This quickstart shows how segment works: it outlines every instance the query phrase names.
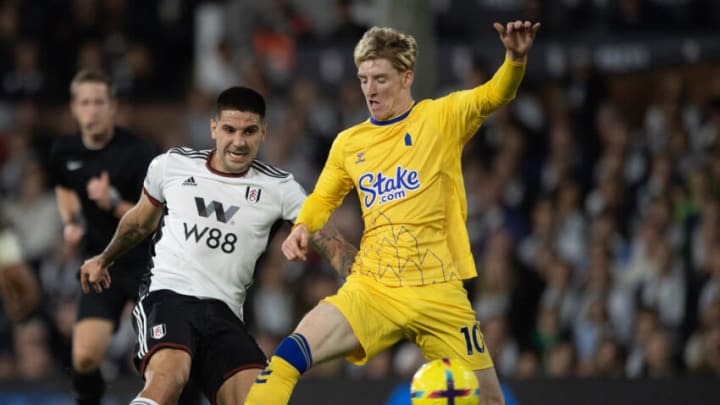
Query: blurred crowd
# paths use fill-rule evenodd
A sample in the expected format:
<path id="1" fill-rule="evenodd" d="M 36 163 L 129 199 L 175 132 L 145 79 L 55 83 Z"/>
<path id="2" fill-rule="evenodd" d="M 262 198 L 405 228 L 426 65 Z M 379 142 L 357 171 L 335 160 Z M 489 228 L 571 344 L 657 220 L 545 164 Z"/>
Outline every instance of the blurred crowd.
<path id="1" fill-rule="evenodd" d="M 705 374 L 720 375 L 720 64 L 699 62 L 625 74 L 603 74 L 582 63 L 559 79 L 527 78 L 515 102 L 492 115 L 465 149 L 463 169 L 468 199 L 468 227 L 480 276 L 466 286 L 501 377 L 658 377 Z M 40 379 L 67 375 L 81 259 L 77 246 L 65 245 L 53 191 L 47 184 L 47 158 L 53 139 L 76 131 L 67 107 L 69 78 L 80 68 L 105 68 L 119 85 L 119 122 L 141 133 L 161 152 L 172 146 L 213 147 L 208 130 L 217 92 L 232 85 L 246 85 L 261 91 L 269 100 L 269 132 L 260 159 L 290 172 L 311 191 L 336 132 L 367 118 L 365 102 L 353 74 L 339 79 L 295 74 L 295 54 L 306 48 L 341 43 L 349 60 L 352 47 L 372 21 L 375 0 L 221 1 L 185 0 L 54 0 L 36 1 L 0 0 L 0 227 L 16 236 L 42 288 L 42 306 L 31 318 L 16 324 L 0 316 L 0 379 Z M 710 29 L 720 12 L 714 0 L 569 0 L 550 2 L 527 0 L 433 1 L 438 39 L 460 36 L 470 44 L 481 23 L 470 24 L 461 8 L 469 3 L 495 13 L 481 16 L 483 21 L 525 18 L 543 21 L 542 35 L 560 36 L 577 31 L 579 26 L 599 32 Z M 248 298 L 247 322 L 268 354 L 319 299 L 333 293 L 341 282 L 330 267 L 315 256 L 306 263 L 287 263 L 278 248 L 288 229 L 281 230 L 271 242 Z M 411 345 L 400 344 L 359 368 L 338 360 L 313 369 L 310 375 L 373 378 L 409 375 L 424 360 Z M 129 307 L 102 370 L 109 379 L 135 374 L 129 360 L 134 340 Z M 479 57 L 462 72 L 441 81 L 450 84 L 435 95 L 482 84 L 496 68 Z M 332 218 L 349 239 L 358 244 L 363 223 L 353 194 Z"/>

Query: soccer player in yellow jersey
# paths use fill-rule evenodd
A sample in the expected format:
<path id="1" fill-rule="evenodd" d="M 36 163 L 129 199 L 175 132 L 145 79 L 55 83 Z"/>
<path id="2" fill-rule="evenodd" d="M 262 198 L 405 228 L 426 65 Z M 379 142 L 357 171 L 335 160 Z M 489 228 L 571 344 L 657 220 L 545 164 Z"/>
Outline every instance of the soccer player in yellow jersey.
<path id="1" fill-rule="evenodd" d="M 334 141 L 327 161 L 313 192 L 304 203 L 293 230 L 281 247 L 289 260 L 305 260 L 310 235 L 320 229 L 351 189 L 356 188 L 360 200 L 365 228 L 359 251 L 350 275 L 336 295 L 326 298 L 307 314 L 292 334 L 283 340 L 250 391 L 246 405 L 286 405 L 301 374 L 314 364 L 343 355 L 354 364 L 361 364 L 402 339 L 408 339 L 419 346 L 427 359 L 454 358 L 471 366 L 479 380 L 481 404 L 503 404 L 504 400 L 493 364 L 461 280 L 477 276 L 466 229 L 466 200 L 461 168 L 461 150 L 488 115 L 514 98 L 524 74 L 528 52 L 540 27 L 539 23 L 516 21 L 505 24 L 493 24 L 506 50 L 505 62 L 486 84 L 434 100 L 415 101 L 411 94 L 417 50 L 414 37 L 389 28 L 373 27 L 366 32 L 355 48 L 354 57 L 362 90 L 371 116 L 369 120 L 341 132 Z"/>

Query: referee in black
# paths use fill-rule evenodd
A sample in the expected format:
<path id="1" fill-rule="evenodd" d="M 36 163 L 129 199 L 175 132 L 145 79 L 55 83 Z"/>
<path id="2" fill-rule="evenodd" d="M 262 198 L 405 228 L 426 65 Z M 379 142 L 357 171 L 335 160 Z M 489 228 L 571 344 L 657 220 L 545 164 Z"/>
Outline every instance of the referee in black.
<path id="1" fill-rule="evenodd" d="M 55 189 L 58 208 L 64 224 L 64 238 L 66 243 L 73 244 L 81 243 L 84 259 L 99 254 L 111 239 L 120 219 L 139 197 L 147 168 L 154 155 L 153 147 L 114 124 L 117 107 L 114 85 L 107 75 L 98 71 L 83 70 L 77 73 L 70 84 L 70 110 L 80 129 L 77 134 L 58 138 L 52 149 L 50 163 L 51 178 Z M 72 383 L 78 405 L 99 405 L 105 389 L 105 383 L 100 368 L 112 336 L 116 332 L 125 303 L 136 300 L 143 275 L 148 266 L 150 241 L 146 239 L 127 254 L 116 261 L 111 269 L 112 287 L 102 294 L 90 293 L 79 297 L 77 317 L 73 330 L 72 347 Z"/>

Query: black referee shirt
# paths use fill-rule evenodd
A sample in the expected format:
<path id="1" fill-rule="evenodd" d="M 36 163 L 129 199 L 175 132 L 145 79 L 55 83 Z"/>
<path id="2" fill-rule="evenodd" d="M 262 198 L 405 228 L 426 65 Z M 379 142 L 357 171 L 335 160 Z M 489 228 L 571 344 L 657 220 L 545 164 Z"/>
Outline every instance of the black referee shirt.
<path id="1" fill-rule="evenodd" d="M 114 234 L 119 221 L 111 212 L 100 208 L 88 196 L 86 187 L 91 178 L 99 176 L 103 170 L 108 172 L 111 185 L 117 189 L 124 201 L 137 202 L 141 192 L 148 165 L 154 156 L 154 152 L 150 145 L 129 133 L 126 129 L 115 127 L 112 140 L 100 150 L 91 150 L 85 147 L 79 133 L 59 138 L 55 141 L 51 151 L 50 164 L 50 178 L 53 186 L 61 186 L 75 191 L 81 202 L 86 231 L 83 243 L 83 256 L 88 257 L 101 253 Z M 115 261 L 115 266 L 126 268 L 135 268 L 139 272 L 145 271 L 149 258 L 150 237 L 141 243 Z"/>

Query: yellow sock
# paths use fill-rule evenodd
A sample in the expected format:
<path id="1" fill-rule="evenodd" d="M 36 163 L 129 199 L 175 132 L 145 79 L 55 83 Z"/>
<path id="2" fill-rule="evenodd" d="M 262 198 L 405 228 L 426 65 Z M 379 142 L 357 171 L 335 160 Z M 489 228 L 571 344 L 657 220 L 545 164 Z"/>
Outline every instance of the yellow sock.
<path id="1" fill-rule="evenodd" d="M 276 356 L 272 356 L 270 362 L 263 372 L 258 377 L 252 386 L 244 405 L 286 405 L 289 401 L 293 390 L 300 377 L 298 370 L 285 360 Z"/>

